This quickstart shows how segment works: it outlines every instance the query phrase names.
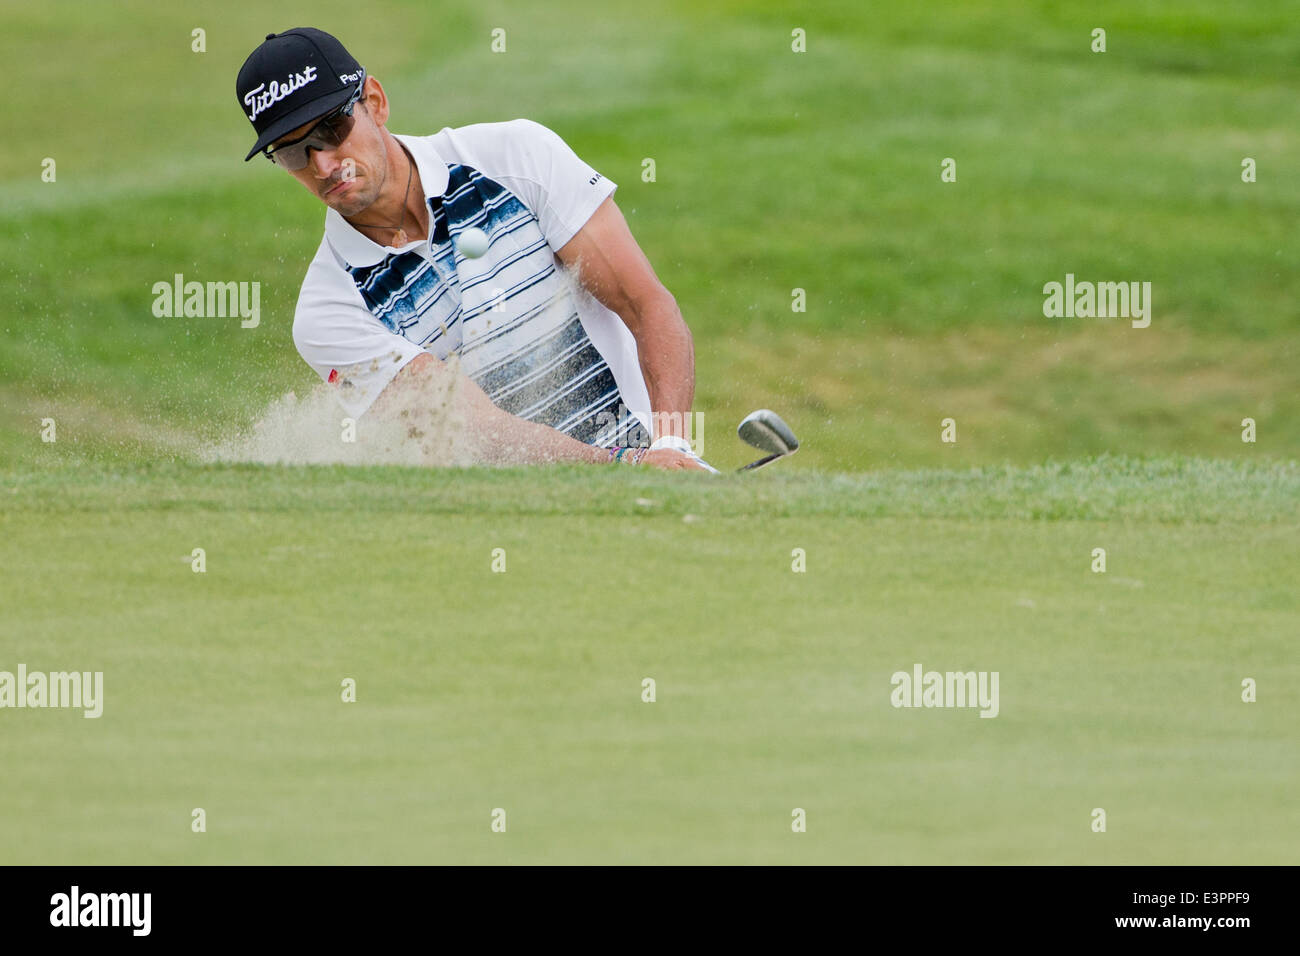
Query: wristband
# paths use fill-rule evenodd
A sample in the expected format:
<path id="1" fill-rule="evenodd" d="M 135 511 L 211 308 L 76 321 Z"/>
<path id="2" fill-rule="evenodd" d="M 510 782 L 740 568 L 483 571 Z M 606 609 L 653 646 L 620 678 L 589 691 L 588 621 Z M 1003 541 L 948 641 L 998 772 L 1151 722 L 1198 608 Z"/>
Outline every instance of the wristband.
<path id="1" fill-rule="evenodd" d="M 608 449 L 610 463 L 618 463 L 639 464 L 650 449 L 644 447 L 624 446 L 613 446 Z"/>
<path id="2" fill-rule="evenodd" d="M 663 435 L 658 438 L 651 444 L 650 449 L 655 450 L 666 448 L 687 454 L 694 455 L 690 442 L 686 439 L 682 437 L 674 435 Z"/>

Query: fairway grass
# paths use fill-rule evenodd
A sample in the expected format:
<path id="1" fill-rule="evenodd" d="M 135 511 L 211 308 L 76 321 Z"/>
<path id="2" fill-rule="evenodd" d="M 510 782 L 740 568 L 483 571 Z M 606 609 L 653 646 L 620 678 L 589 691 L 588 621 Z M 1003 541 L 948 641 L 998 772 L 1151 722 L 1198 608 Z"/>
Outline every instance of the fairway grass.
<path id="1" fill-rule="evenodd" d="M 1296 635 L 1300 617 L 1300 470 L 1293 464 L 1105 459 L 1039 467 L 835 475 L 778 471 L 718 479 L 613 469 L 470 470 L 170 465 L 133 469 L 61 467 L 0 473 L 0 669 L 103 671 L 103 717 L 47 708 L 0 712 L 0 863 L 854 862 L 859 863 L 1296 863 Z M 889 676 L 919 663 L 927 669 L 1000 672 L 1000 714 L 987 720 L 971 709 L 894 709 Z M 1258 703 L 1241 702 L 1242 679 L 1258 681 Z M 1090 572 L 1096 547 L 1107 549 L 1107 573 Z M 791 833 L 793 809 L 807 811 L 807 833 Z M 493 808 L 507 811 L 507 832 L 490 831 Z M 1094 807 L 1107 811 L 1107 832 L 1090 830 Z M 356 680 L 357 702 L 341 702 L 343 679 Z M 194 808 L 207 812 L 206 833 L 190 831 Z M 656 680 L 656 702 L 642 702 L 642 679 Z M 205 549 L 206 573 L 191 570 L 193 548 Z M 793 549 L 804 549 L 807 571 L 792 572 Z M 504 549 L 505 573 L 493 573 L 493 549 Z"/>

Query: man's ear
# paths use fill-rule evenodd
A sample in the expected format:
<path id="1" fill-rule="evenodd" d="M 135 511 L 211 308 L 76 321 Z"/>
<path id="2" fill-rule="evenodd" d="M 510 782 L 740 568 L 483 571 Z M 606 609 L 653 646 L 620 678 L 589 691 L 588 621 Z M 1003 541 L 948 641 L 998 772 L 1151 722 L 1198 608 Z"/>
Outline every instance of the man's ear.
<path id="1" fill-rule="evenodd" d="M 362 99 L 368 112 L 377 126 L 385 127 L 389 114 L 389 104 L 385 93 L 379 81 L 374 76 L 367 76 L 365 83 L 365 87 Z"/>

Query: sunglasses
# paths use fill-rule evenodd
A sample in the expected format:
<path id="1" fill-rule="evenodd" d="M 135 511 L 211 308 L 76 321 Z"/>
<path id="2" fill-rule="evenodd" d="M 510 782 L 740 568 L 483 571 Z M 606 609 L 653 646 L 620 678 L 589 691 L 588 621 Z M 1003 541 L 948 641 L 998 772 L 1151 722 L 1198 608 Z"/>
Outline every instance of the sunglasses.
<path id="1" fill-rule="evenodd" d="M 264 155 L 272 162 L 290 171 L 305 169 L 309 162 L 310 149 L 327 150 L 337 148 L 348 138 L 355 124 L 354 109 L 363 92 L 366 76 L 362 68 L 360 82 L 349 100 L 342 106 L 320 120 L 303 136 L 297 139 L 263 151 Z"/>

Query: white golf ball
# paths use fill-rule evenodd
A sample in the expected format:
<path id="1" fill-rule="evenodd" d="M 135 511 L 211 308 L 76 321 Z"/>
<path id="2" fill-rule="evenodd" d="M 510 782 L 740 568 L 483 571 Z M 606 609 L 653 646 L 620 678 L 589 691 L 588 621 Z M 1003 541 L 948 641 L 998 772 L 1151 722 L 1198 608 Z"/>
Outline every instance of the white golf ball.
<path id="1" fill-rule="evenodd" d="M 477 258 L 483 256 L 489 246 L 489 240 L 486 234 L 480 229 L 472 227 L 461 232 L 457 239 L 457 249 L 467 258 Z"/>

